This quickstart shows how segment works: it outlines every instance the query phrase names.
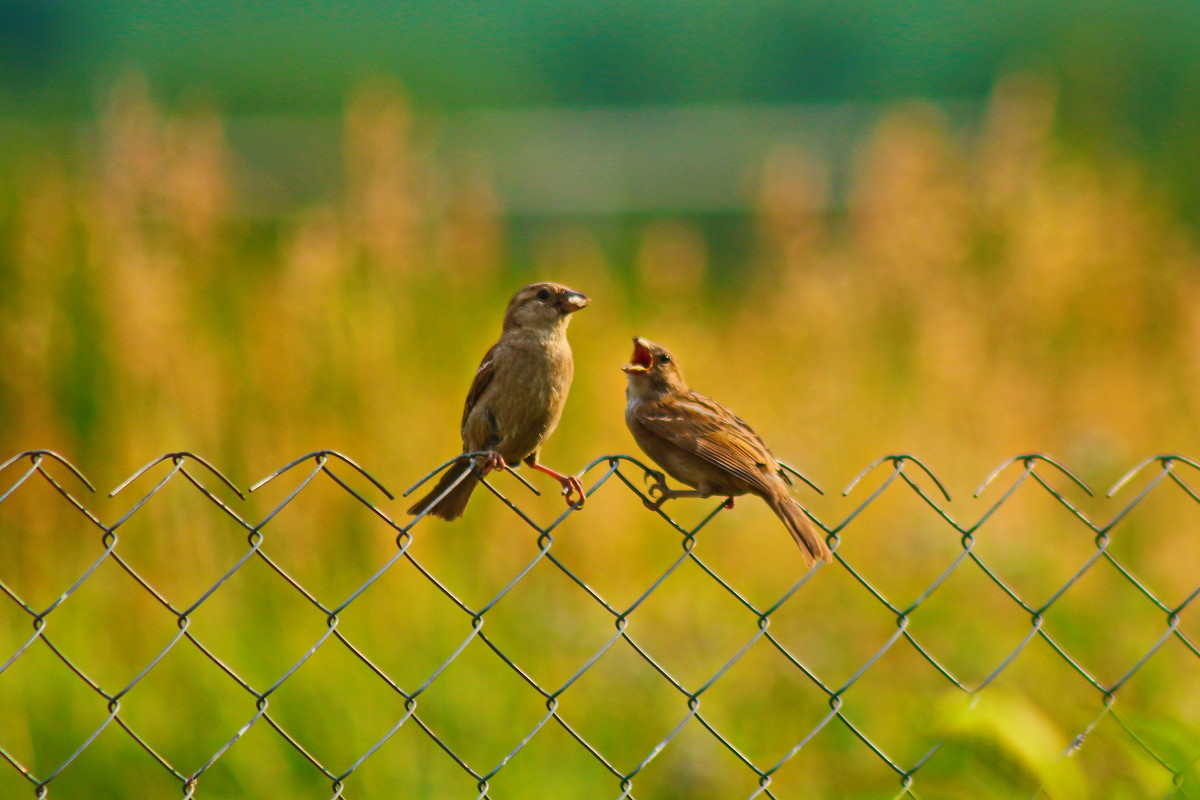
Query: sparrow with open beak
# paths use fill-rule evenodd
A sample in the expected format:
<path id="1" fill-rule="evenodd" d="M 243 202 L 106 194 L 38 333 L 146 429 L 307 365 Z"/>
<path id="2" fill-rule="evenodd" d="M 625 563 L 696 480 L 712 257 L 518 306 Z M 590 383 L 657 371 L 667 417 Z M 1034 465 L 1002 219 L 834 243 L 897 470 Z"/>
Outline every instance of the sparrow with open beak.
<path id="1" fill-rule="evenodd" d="M 817 560 L 831 561 L 830 551 L 787 488 L 791 481 L 760 437 L 745 422 L 719 403 L 688 388 L 677 362 L 665 348 L 635 336 L 631 362 L 623 367 L 628 379 L 626 423 L 641 449 L 673 478 L 693 488 L 689 490 L 670 490 L 661 479 L 650 490 L 659 497 L 650 506 L 658 509 L 668 498 L 726 496 L 731 506 L 733 497 L 751 493 L 765 500 L 793 536 L 809 567 Z"/>
<path id="2" fill-rule="evenodd" d="M 463 453 L 485 452 L 465 475 L 458 463 L 448 468 L 432 491 L 408 509 L 408 514 L 422 514 L 431 503 L 428 514 L 448 520 L 460 518 L 477 483 L 491 471 L 523 463 L 558 480 L 569 505 L 582 506 L 584 499 L 582 483 L 577 477 L 564 475 L 537 462 L 539 450 L 559 421 L 573 376 L 573 358 L 566 334 L 571 315 L 591 303 L 586 295 L 557 283 L 543 282 L 525 286 L 514 295 L 507 308 L 499 341 L 485 353 L 466 398 L 461 425 Z"/>

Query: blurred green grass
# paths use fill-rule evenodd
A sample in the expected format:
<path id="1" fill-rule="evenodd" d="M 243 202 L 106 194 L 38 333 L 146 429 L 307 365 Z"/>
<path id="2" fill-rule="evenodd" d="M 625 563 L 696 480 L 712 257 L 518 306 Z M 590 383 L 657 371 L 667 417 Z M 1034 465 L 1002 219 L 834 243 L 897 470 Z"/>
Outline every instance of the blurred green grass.
<path id="1" fill-rule="evenodd" d="M 623 423 L 623 364 L 634 333 L 673 347 L 693 385 L 736 408 L 790 462 L 825 486 L 826 496 L 797 492 L 822 521 L 842 520 L 860 500 L 831 492 L 884 452 L 916 452 L 948 483 L 958 519 L 977 519 L 1000 490 L 966 500 L 990 468 L 1018 452 L 1049 451 L 1099 487 L 1153 452 L 1196 452 L 1200 334 L 1196 242 L 1131 159 L 1067 152 L 1053 138 L 1054 93 L 1032 78 L 1001 82 L 977 139 L 956 138 L 932 105 L 897 105 L 862 146 L 845 215 L 824 212 L 820 165 L 795 152 L 764 163 L 749 259 L 732 282 L 711 281 L 712 246 L 694 220 L 664 217 L 640 222 L 631 258 L 614 262 L 587 226 L 567 223 L 539 234 L 526 264 L 507 250 L 504 222 L 482 175 L 458 183 L 414 156 L 404 98 L 374 94 L 346 114 L 344 192 L 262 228 L 240 219 L 237 171 L 214 111 L 164 115 L 134 83 L 117 90 L 83 163 L 50 146 L 14 156 L 1 192 L 0 455 L 49 446 L 70 456 L 105 491 L 162 451 L 197 451 L 245 486 L 306 451 L 337 448 L 396 491 L 456 451 L 461 398 L 511 291 L 531 278 L 559 279 L 594 298 L 570 329 L 578 373 L 562 425 L 543 453 L 548 464 L 573 472 L 601 454 L 634 451 Z M 898 646 L 847 695 L 847 715 L 905 764 L 947 735 L 950 744 L 917 775 L 917 796 L 1027 796 L 1044 784 L 1055 796 L 1162 797 L 1171 781 L 1109 718 L 1071 760 L 1053 760 L 1101 709 L 1099 693 L 1036 641 L 960 729 L 947 722 L 959 695 L 909 648 Z M 394 553 L 394 532 L 332 487 L 316 484 L 264 528 L 265 551 L 327 604 L 342 598 Z M 259 689 L 270 684 L 325 631 L 324 616 L 254 561 L 197 611 L 191 629 Z M 183 771 L 197 768 L 254 711 L 244 692 L 187 647 L 176 648 L 122 703 L 132 725 Z M 272 697 L 272 713 L 324 762 L 343 770 L 399 718 L 404 703 L 334 648 L 324 648 Z M 176 604 L 189 604 L 245 550 L 245 533 L 184 485 L 172 485 L 120 528 L 120 551 Z M 419 713 L 479 770 L 496 763 L 544 713 L 543 702 L 477 641 L 422 696 Z M 345 633 L 407 689 L 420 682 L 467 636 L 470 620 L 401 563 L 344 615 Z M 175 633 L 174 620 L 110 563 L 52 616 L 54 638 L 109 690 L 132 677 Z M 544 562 L 488 615 L 488 635 L 546 685 L 561 683 L 612 633 L 612 622 Z M 561 528 L 553 552 L 614 604 L 631 603 L 678 554 L 678 540 L 629 494 L 609 487 Z M 621 769 L 631 769 L 686 713 L 686 703 L 639 660 L 618 646 L 563 696 L 563 715 Z M 762 642 L 704 697 L 704 714 L 761 765 L 775 763 L 829 710 Z M 688 683 L 707 678 L 753 633 L 755 620 L 695 569 L 671 577 L 630 620 L 636 638 Z M 103 705 L 38 646 L 0 677 L 1 746 L 45 775 L 103 720 Z M 895 631 L 895 620 L 839 567 L 824 569 L 773 618 L 773 631 L 823 678 L 840 685 Z M 39 609 L 52 601 L 97 555 L 98 532 L 43 488 L 30 483 L 0 507 L 0 579 Z M 908 492 L 888 492 L 843 533 L 839 552 L 903 607 L 959 553 L 959 537 Z M 978 534 L 977 551 L 1032 602 L 1044 602 L 1094 549 L 1090 532 L 1042 493 L 1022 490 Z M 1053 608 L 1046 624 L 1103 683 L 1117 679 L 1162 632 L 1161 616 L 1111 569 L 1096 569 Z M 495 595 L 536 553 L 535 535 L 482 495 L 459 524 L 419 526 L 412 553 L 473 608 Z M 964 567 L 913 614 L 913 629 L 969 683 L 982 680 L 1029 628 L 996 586 Z M 1169 604 L 1194 592 L 1200 555 L 1194 501 L 1160 489 L 1114 530 L 1111 550 Z M 798 578 L 800 561 L 765 509 L 745 501 L 703 531 L 698 552 L 754 602 L 772 602 Z M 1194 756 L 1200 705 L 1195 656 L 1171 641 L 1120 694 L 1120 709 L 1182 768 Z M 835 721 L 777 774 L 776 796 L 878 797 L 898 791 L 898 778 Z M 323 796 L 329 783 L 260 723 L 201 782 L 200 797 Z M 616 783 L 553 722 L 493 780 L 492 797 L 613 797 Z M 472 781 L 409 724 L 350 778 L 351 796 L 468 797 Z M 744 796 L 755 788 L 750 773 L 694 723 L 634 783 L 642 797 Z M 52 784 L 54 797 L 156 796 L 178 787 L 113 728 Z M 3 602 L 0 656 L 24 642 L 29 620 Z M 234 506 L 256 521 L 287 494 L 288 478 Z M 88 498 L 103 521 L 116 520 L 149 477 L 115 499 Z M 534 498 L 504 484 L 540 520 L 560 510 L 554 495 Z M 1070 495 L 1086 512 L 1111 517 L 1113 502 Z M 0 769 L 0 795 L 29 788 L 10 769 Z M 683 504 L 671 513 L 694 524 L 710 508 Z M 354 483 L 398 520 L 403 508 Z M 1190 608 L 1180 623 L 1194 642 L 1200 633 Z"/>

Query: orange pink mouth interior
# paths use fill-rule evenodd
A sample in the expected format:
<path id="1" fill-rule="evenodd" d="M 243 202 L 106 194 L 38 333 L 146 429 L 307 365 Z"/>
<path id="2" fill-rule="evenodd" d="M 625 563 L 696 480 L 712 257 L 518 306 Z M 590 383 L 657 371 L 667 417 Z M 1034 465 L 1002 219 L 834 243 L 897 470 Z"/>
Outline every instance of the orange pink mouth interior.
<path id="1" fill-rule="evenodd" d="M 632 366 L 647 370 L 651 368 L 653 362 L 653 358 L 650 350 L 638 341 L 635 341 L 633 354 L 630 362 Z"/>

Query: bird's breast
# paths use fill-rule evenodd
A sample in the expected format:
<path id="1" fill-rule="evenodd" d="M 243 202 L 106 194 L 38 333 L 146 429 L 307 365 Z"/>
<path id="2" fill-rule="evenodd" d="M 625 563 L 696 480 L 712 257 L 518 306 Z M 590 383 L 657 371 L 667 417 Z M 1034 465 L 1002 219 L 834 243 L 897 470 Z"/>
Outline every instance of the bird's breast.
<path id="1" fill-rule="evenodd" d="M 558 423 L 573 378 L 573 365 L 569 348 L 564 343 L 523 342 L 516 344 L 504 359 L 497 359 L 496 374 L 472 414 L 479 412 L 489 415 L 492 442 L 472 443 L 464 440 L 464 445 L 497 449 L 509 463 L 518 462 L 539 448 Z"/>

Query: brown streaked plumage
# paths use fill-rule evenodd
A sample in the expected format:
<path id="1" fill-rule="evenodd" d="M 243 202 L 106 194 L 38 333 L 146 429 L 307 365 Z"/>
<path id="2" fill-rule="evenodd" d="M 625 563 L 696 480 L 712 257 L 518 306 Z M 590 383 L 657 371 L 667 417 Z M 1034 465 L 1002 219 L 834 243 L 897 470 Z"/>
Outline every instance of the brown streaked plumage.
<path id="1" fill-rule="evenodd" d="M 817 559 L 831 561 L 830 550 L 787 490 L 790 480 L 763 441 L 746 423 L 716 401 L 689 389 L 675 360 L 665 348 L 635 336 L 632 361 L 623 367 L 628 377 L 626 423 L 641 449 L 673 478 L 693 488 L 689 490 L 670 490 L 661 481 L 650 488 L 660 495 L 653 505 L 656 509 L 669 498 L 723 496 L 730 498 L 751 493 L 766 501 L 794 538 L 810 567 Z"/>
<path id="2" fill-rule="evenodd" d="M 448 520 L 460 518 L 479 479 L 492 470 L 522 463 L 554 477 L 562 486 L 568 504 L 584 503 L 582 484 L 576 476 L 566 476 L 538 463 L 538 450 L 557 426 L 573 376 L 573 360 L 566 333 L 571 314 L 587 306 L 591 300 L 581 293 L 556 283 L 544 282 L 527 285 L 515 294 L 507 307 L 500 339 L 488 350 L 478 368 L 466 398 L 461 423 L 463 453 L 483 452 L 487 455 L 456 485 L 464 469 L 459 462 L 449 468 L 432 491 L 410 507 L 408 514 L 420 514 L 444 492 L 449 493 L 430 508 L 428 514 Z"/>

